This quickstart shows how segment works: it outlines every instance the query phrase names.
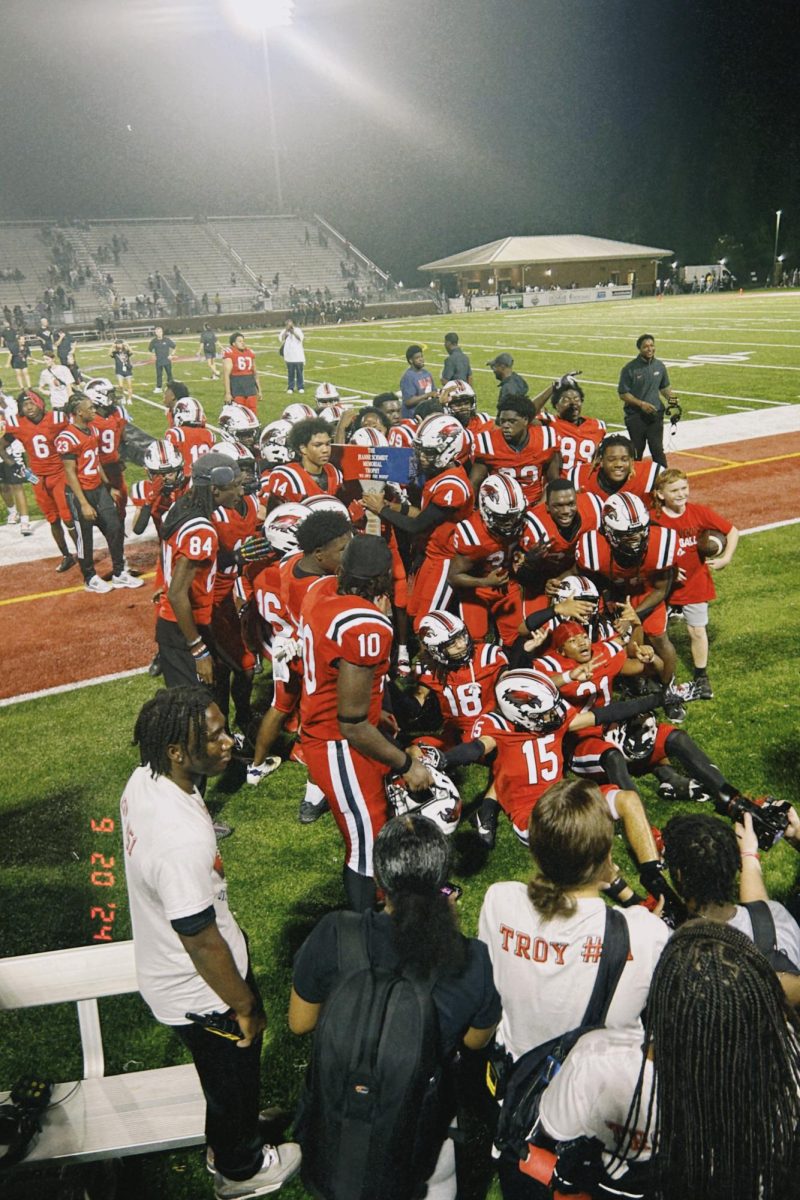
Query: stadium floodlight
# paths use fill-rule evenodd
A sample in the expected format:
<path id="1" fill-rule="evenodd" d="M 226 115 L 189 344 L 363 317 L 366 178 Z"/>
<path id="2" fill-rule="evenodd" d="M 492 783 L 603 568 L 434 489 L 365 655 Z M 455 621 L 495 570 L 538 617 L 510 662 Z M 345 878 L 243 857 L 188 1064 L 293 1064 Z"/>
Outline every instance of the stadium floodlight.
<path id="1" fill-rule="evenodd" d="M 776 218 L 775 229 L 775 235 L 773 261 L 773 282 L 777 285 L 778 279 L 778 244 L 780 224 L 782 214 L 782 210 L 776 210 L 775 214 Z"/>
<path id="2" fill-rule="evenodd" d="M 293 0 L 225 0 L 225 6 L 230 16 L 232 24 L 244 35 L 254 40 L 261 39 L 266 33 L 275 29 L 292 25 Z"/>

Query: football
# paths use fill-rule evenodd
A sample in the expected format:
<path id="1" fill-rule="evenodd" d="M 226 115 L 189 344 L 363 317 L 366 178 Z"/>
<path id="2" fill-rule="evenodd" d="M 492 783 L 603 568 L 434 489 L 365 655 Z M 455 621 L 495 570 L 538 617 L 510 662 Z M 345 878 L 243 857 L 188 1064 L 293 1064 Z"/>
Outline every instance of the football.
<path id="1" fill-rule="evenodd" d="M 727 536 L 718 530 L 701 530 L 697 538 L 697 548 L 699 556 L 703 561 L 719 557 L 725 550 L 727 543 Z"/>

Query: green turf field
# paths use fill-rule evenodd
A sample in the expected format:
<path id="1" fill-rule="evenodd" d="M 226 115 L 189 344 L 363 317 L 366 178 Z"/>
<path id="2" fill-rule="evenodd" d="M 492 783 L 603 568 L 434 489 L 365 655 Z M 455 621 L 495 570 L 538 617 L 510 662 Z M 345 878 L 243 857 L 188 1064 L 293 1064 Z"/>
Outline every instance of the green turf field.
<path id="1" fill-rule="evenodd" d="M 750 353 L 748 360 L 672 368 L 673 382 L 689 406 L 716 414 L 747 407 L 761 412 L 757 399 L 797 402 L 799 296 L 696 297 L 549 311 L 396 321 L 374 325 L 308 331 L 307 396 L 324 379 L 366 395 L 397 386 L 406 345 L 416 340 L 428 343 L 428 363 L 438 371 L 443 333 L 455 327 L 476 367 L 498 350 L 509 349 L 531 385 L 580 366 L 590 411 L 610 421 L 620 418 L 613 385 L 639 331 L 655 332 L 659 357 L 688 362 L 691 354 Z M 3 754 L 0 764 L 0 810 L 4 837 L 0 871 L 0 945 L 5 956 L 90 942 L 98 926 L 89 913 L 99 900 L 115 904 L 114 939 L 130 935 L 117 835 L 92 832 L 91 821 L 117 817 L 121 789 L 136 760 L 129 738 L 136 712 L 158 683 L 143 676 L 2 709 Z M 733 563 L 717 580 L 719 599 L 712 609 L 711 664 L 716 700 L 692 706 L 686 727 L 742 791 L 797 799 L 796 653 L 800 624 L 796 603 L 797 526 L 744 537 Z M 285 1018 L 293 953 L 321 914 L 340 905 L 341 842 L 330 817 L 304 828 L 295 820 L 306 773 L 291 762 L 256 789 L 242 786 L 241 768 L 234 766 L 208 793 L 209 806 L 236 829 L 222 846 L 234 909 L 250 936 L 254 964 L 269 1014 L 264 1073 L 264 1101 L 290 1103 L 297 1098 L 310 1042 L 290 1036 Z M 72 1011 L 0 1016 L 0 1080 L 7 1081 L 29 1069 L 64 1080 L 81 1072 L 77 1028 Z M 109 1070 L 138 1069 L 183 1061 L 183 1052 L 169 1031 L 155 1024 L 137 997 L 102 1002 Z M 465 886 L 461 909 L 464 931 L 474 933 L 483 892 L 493 880 L 526 877 L 527 855 L 504 824 L 489 859 L 467 827 L 455 835 L 453 878 Z M 199 1150 L 140 1159 L 133 1179 L 139 1196 L 186 1200 L 211 1194 Z M 272 333 L 253 338 L 271 416 L 285 404 L 282 365 Z M 763 860 L 767 886 L 779 899 L 793 884 L 797 863 L 793 850 L 781 844 Z M 195 361 L 176 368 L 213 417 L 219 412 L 221 386 L 204 381 L 205 365 Z M 114 885 L 101 889 L 91 883 L 92 853 L 115 854 Z M 656 800 L 652 785 L 641 788 L 654 824 L 662 825 L 676 809 Z M 136 401 L 133 419 L 154 433 L 164 428 L 159 411 Z M 477 796 L 487 777 L 483 768 L 471 768 L 462 778 L 465 801 Z M 494 380 L 482 367 L 476 377 L 482 407 L 493 409 Z M 691 668 L 685 628 L 671 625 L 685 679 Z M 152 399 L 152 368 L 138 369 L 135 391 Z M 97 348 L 87 346 L 78 354 L 84 369 L 102 367 Z M 635 879 L 624 844 L 618 837 L 616 855 L 619 866 Z M 24 1179 L 4 1193 L 15 1200 L 31 1193 Z M 289 1200 L 307 1195 L 298 1182 L 283 1190 Z M 179 354 L 194 352 L 195 342 L 180 339 Z M 39 1188 L 42 1199 L 59 1193 L 45 1181 Z M 483 1195 L 477 1173 L 469 1195 Z"/>

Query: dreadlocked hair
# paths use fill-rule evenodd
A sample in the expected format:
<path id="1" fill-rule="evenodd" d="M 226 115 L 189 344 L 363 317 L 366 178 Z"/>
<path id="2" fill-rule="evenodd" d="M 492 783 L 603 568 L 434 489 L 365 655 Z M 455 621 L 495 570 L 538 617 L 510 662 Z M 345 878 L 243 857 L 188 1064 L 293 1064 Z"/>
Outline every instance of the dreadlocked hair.
<path id="1" fill-rule="evenodd" d="M 365 600 L 373 601 L 382 595 L 393 596 L 393 580 L 391 571 L 369 578 L 365 578 L 349 574 L 343 570 L 338 575 L 338 594 L 343 595 L 353 595 Z"/>
<path id="2" fill-rule="evenodd" d="M 687 814 L 678 815 L 670 819 L 663 829 L 664 853 L 665 863 L 683 899 L 694 903 L 700 911 L 712 904 L 722 905 L 735 902 L 735 881 L 739 866 L 739 852 L 736 836 L 731 826 L 709 814 Z"/>
<path id="3" fill-rule="evenodd" d="M 575 888 L 588 884 L 594 879 L 610 855 L 613 839 L 613 822 L 602 794 L 596 784 L 584 779 L 564 779 L 552 785 L 535 805 L 529 820 L 529 848 L 539 872 L 528 883 L 528 896 L 537 912 L 546 920 L 556 916 L 572 916 L 576 910 L 576 901 L 570 894 Z"/>
<path id="4" fill-rule="evenodd" d="M 211 484 L 207 482 L 193 480 L 189 489 L 184 495 L 177 499 L 167 512 L 162 524 L 161 535 L 161 540 L 166 541 L 181 526 L 189 520 L 198 517 L 210 519 L 215 507 Z"/>
<path id="5" fill-rule="evenodd" d="M 800 1165 L 797 1128 L 800 1123 L 800 1021 L 787 1005 L 775 971 L 749 938 L 724 923 L 693 919 L 674 933 L 663 951 L 652 978 L 645 1018 L 645 1056 L 623 1132 L 618 1159 L 634 1160 L 646 1139 L 655 1147 L 655 1198 L 662 1200 L 781 1200 L 796 1193 L 791 1181 Z M 644 1125 L 640 1119 L 647 1047 L 652 1047 L 654 1083 Z"/>
<path id="6" fill-rule="evenodd" d="M 176 745 L 188 751 L 190 745 L 199 746 L 205 737 L 206 725 L 206 711 L 210 702 L 208 690 L 198 686 L 182 686 L 170 689 L 162 689 L 150 700 L 146 702 L 140 711 L 134 728 L 132 744 L 139 746 L 141 765 L 149 767 L 153 777 L 169 775 L 171 766 L 168 754 L 168 747 Z"/>
<path id="7" fill-rule="evenodd" d="M 435 971 L 448 975 L 458 975 L 466 965 L 466 942 L 460 932 L 454 907 L 440 889 L 446 881 L 450 850 L 445 835 L 431 820 L 414 814 L 394 817 L 384 825 L 375 842 L 373 860 L 376 879 L 388 897 L 391 906 L 392 942 L 400 964 L 425 978 Z"/>

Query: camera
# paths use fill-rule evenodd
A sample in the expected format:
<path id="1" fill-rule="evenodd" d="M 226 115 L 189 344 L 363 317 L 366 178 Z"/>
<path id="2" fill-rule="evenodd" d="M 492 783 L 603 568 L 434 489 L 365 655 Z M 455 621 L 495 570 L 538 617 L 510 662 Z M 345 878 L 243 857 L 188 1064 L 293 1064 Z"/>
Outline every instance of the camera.
<path id="1" fill-rule="evenodd" d="M 745 813 L 750 813 L 760 849 L 768 850 L 784 836 L 788 825 L 789 802 L 779 800 L 771 796 L 751 800 L 739 794 L 735 794 L 728 798 L 714 800 L 716 811 L 729 818 L 735 823 L 743 823 Z"/>

